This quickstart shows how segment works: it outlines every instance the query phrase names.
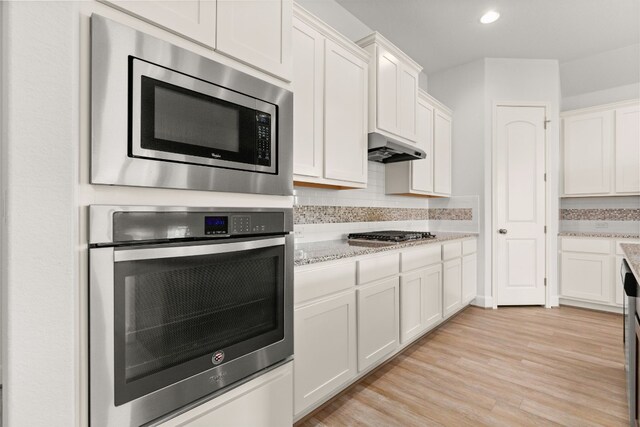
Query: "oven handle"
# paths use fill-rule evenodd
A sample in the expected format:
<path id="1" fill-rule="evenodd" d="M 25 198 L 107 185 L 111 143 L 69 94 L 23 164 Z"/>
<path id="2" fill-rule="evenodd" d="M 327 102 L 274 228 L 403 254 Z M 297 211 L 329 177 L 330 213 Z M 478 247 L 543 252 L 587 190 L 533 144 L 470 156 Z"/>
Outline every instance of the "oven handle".
<path id="1" fill-rule="evenodd" d="M 190 246 L 168 247 L 114 251 L 114 262 L 131 261 L 168 258 L 186 257 L 193 256 L 226 253 L 277 246 L 285 245 L 285 237 L 279 237 L 270 239 L 230 243 L 216 244 L 200 246 Z"/>

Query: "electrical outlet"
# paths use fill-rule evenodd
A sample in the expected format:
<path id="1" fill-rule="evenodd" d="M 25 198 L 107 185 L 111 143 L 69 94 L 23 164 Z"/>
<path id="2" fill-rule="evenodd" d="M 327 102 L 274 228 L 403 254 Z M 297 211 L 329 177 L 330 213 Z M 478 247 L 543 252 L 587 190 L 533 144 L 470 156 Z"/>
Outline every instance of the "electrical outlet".
<path id="1" fill-rule="evenodd" d="M 604 229 L 608 228 L 608 225 L 610 225 L 606 222 L 596 222 L 595 227 L 595 228 L 600 229 Z"/>

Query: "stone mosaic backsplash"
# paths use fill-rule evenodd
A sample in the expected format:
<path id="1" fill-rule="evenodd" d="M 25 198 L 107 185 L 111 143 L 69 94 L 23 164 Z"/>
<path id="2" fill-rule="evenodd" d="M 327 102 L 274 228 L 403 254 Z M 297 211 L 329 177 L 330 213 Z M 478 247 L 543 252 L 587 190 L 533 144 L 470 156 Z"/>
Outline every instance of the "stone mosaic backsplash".
<path id="1" fill-rule="evenodd" d="M 294 205 L 294 224 L 318 224 L 364 222 L 397 221 L 422 220 L 452 220 L 469 221 L 473 219 L 471 208 L 401 208 L 338 206 Z"/>
<path id="2" fill-rule="evenodd" d="M 640 209 L 626 208 L 616 208 L 614 209 L 608 208 L 602 209 L 560 209 L 560 220 L 579 221 L 640 221 Z"/>

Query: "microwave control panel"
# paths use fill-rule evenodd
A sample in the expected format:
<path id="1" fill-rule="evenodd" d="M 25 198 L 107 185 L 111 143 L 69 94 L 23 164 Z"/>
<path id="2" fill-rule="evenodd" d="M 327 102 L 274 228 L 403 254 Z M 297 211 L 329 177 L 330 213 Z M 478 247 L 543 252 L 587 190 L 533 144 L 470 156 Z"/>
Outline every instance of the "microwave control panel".
<path id="1" fill-rule="evenodd" d="M 257 144 L 256 151 L 257 156 L 256 161 L 258 165 L 267 166 L 271 166 L 271 115 L 263 112 L 256 112 L 256 140 Z"/>

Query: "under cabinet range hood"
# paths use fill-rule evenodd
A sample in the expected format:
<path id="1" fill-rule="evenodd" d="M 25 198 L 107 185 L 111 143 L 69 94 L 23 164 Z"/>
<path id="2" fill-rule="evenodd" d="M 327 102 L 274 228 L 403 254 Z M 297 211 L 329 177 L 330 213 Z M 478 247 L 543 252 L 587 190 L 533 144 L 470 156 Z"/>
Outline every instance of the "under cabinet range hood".
<path id="1" fill-rule="evenodd" d="M 417 160 L 426 158 L 426 153 L 422 150 L 409 144 L 393 139 L 378 133 L 368 133 L 368 160 L 383 163 L 390 163 L 406 161 Z"/>

